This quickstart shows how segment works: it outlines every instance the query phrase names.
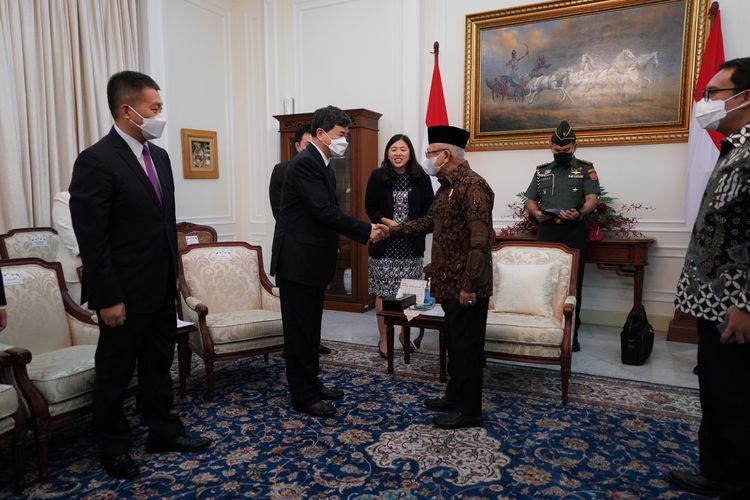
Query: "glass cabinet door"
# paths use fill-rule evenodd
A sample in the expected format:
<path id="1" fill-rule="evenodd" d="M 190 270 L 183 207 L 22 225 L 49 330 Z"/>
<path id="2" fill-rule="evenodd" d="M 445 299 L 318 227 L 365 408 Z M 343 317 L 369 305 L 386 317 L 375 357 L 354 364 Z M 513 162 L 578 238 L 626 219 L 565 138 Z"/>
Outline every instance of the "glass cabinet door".
<path id="1" fill-rule="evenodd" d="M 336 268 L 333 280 L 328 287 L 327 293 L 348 297 L 352 297 L 352 283 L 353 251 L 352 245 L 357 244 L 345 236 L 340 235 Z M 344 157 L 331 159 L 329 166 L 333 171 L 336 179 L 336 194 L 339 205 L 342 211 L 353 216 L 351 173 L 350 146 L 347 150 Z"/>

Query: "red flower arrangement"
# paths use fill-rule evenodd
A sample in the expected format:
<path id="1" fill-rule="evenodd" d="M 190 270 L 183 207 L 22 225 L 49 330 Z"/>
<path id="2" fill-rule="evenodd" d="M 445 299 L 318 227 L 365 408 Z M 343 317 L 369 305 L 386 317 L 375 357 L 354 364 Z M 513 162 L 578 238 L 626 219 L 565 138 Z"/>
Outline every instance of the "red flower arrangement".
<path id="1" fill-rule="evenodd" d="M 617 211 L 614 207 L 615 198 L 610 196 L 602 186 L 596 209 L 587 216 L 589 227 L 589 240 L 596 241 L 603 239 L 607 235 L 620 238 L 635 238 L 644 236 L 635 227 L 639 220 L 633 214 L 642 210 L 650 210 L 654 208 L 640 203 L 623 204 Z M 512 216 L 517 222 L 500 230 L 500 236 L 512 236 L 520 234 L 528 234 L 535 235 L 537 230 L 537 221 L 526 209 L 526 198 L 523 192 L 516 195 L 522 200 L 507 204 Z"/>

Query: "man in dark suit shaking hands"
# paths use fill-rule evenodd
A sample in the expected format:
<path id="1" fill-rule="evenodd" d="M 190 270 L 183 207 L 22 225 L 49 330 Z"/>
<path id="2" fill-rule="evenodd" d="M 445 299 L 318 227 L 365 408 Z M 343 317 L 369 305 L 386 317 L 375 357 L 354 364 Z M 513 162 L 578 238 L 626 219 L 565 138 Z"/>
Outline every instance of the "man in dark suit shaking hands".
<path id="1" fill-rule="evenodd" d="M 311 122 L 312 142 L 288 163 L 282 188 L 281 205 L 274 235 L 271 270 L 280 289 L 281 307 L 286 353 L 286 373 L 294 409 L 318 417 L 335 416 L 336 408 L 325 401 L 343 397 L 343 391 L 324 387 L 319 378 L 319 351 L 321 323 L 325 289 L 334 276 L 340 233 L 362 244 L 369 240 L 378 241 L 384 236 L 383 228 L 360 220 L 342 211 L 337 202 L 335 176 L 329 164 L 330 158 L 343 156 L 348 146 L 348 127 L 352 121 L 340 108 L 329 106 L 315 111 Z"/>
<path id="2" fill-rule="evenodd" d="M 149 431 L 146 450 L 151 453 L 166 451 L 196 451 L 210 445 L 209 439 L 187 437 L 180 419 L 171 413 L 173 395 L 170 369 L 173 360 L 176 331 L 175 305 L 177 257 L 174 186 L 169 156 L 165 150 L 147 141 L 160 137 L 166 122 L 160 116 L 163 105 L 156 82 L 147 75 L 131 71 L 124 71 L 111 76 L 107 88 L 108 103 L 115 125 L 100 141 L 81 152 L 75 163 L 69 191 L 72 220 L 86 274 L 89 306 L 98 312 L 100 335 L 96 351 L 93 425 L 103 466 L 109 475 L 122 478 L 135 476 L 140 471 L 129 454 L 131 439 L 130 427 L 123 413 L 124 396 L 137 364 L 139 408 Z"/>

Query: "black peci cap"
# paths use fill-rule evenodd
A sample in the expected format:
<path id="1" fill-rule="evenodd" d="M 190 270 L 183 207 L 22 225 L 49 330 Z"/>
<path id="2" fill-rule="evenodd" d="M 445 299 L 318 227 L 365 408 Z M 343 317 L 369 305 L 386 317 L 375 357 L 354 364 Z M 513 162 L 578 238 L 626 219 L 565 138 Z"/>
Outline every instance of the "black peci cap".
<path id="1" fill-rule="evenodd" d="M 451 126 L 442 126 L 433 126 L 428 128 L 428 140 L 429 144 L 440 143 L 450 144 L 464 149 L 470 136 L 470 132 L 460 128 Z"/>

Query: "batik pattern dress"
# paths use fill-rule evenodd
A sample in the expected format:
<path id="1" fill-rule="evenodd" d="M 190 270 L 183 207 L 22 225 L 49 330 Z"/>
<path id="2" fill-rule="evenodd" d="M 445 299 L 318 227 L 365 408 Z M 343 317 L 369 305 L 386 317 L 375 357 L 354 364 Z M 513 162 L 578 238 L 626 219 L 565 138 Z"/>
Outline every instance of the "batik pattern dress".
<path id="1" fill-rule="evenodd" d="M 402 278 L 421 279 L 423 270 L 423 257 L 410 239 L 402 238 L 392 238 L 385 241 L 386 247 L 383 257 L 377 258 L 369 257 L 369 292 L 380 297 L 396 296 Z M 397 175 L 393 185 L 393 216 L 396 223 L 403 224 L 409 220 L 409 195 L 411 188 L 410 178 L 408 174 Z"/>

